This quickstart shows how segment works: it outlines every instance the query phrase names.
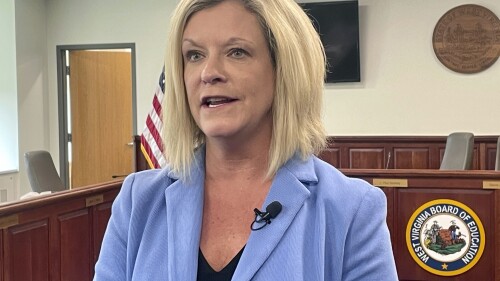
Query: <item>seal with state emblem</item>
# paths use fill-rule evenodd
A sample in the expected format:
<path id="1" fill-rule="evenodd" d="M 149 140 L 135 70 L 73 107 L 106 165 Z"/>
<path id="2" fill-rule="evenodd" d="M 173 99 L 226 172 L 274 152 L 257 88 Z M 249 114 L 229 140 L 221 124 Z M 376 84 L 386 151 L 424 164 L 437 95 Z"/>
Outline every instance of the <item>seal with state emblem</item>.
<path id="1" fill-rule="evenodd" d="M 478 5 L 469 4 L 456 7 L 450 10 L 441 17 L 435 27 L 432 40 L 434 51 L 438 59 L 448 68 L 456 72 L 463 73 L 476 73 L 484 70 L 493 65 L 500 55 L 500 21 L 496 15 L 488 9 Z"/>
<path id="2" fill-rule="evenodd" d="M 421 267 L 427 271 L 440 276 L 453 276 L 464 273 L 473 267 L 479 260 L 483 252 L 486 242 L 484 228 L 479 218 L 474 211 L 464 204 L 450 199 L 437 199 L 424 204 L 415 211 L 408 222 L 406 233 L 406 243 L 411 256 L 417 263 Z"/>

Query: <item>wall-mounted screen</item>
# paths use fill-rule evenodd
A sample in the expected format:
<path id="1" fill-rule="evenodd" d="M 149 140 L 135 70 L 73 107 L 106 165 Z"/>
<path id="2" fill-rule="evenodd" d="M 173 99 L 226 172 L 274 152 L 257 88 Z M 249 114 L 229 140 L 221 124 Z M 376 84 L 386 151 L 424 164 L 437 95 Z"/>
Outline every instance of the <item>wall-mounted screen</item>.
<path id="1" fill-rule="evenodd" d="M 359 30 L 358 1 L 336 1 L 333 2 L 299 3 L 312 20 L 315 27 L 319 34 L 325 50 L 329 66 L 326 81 L 327 83 L 350 82 L 360 82 Z"/>

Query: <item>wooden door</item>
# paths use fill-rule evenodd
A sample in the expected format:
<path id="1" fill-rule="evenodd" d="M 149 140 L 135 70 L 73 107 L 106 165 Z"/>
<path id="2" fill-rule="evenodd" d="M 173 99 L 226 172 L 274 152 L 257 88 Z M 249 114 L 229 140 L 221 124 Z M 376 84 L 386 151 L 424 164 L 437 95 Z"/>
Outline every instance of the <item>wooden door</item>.
<path id="1" fill-rule="evenodd" d="M 69 60 L 70 73 L 71 127 L 72 145 L 70 169 L 70 175 L 71 189 L 112 180 L 112 176 L 122 176 L 127 175 L 133 171 L 133 146 L 128 145 L 133 140 L 131 52 L 117 51 L 70 51 Z"/>

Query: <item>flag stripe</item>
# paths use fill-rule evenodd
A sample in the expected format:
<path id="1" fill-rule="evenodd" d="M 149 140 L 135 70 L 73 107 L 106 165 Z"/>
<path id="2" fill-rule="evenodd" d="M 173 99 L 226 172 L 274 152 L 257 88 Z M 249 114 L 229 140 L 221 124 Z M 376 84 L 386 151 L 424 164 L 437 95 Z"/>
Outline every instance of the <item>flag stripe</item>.
<path id="1" fill-rule="evenodd" d="M 152 116 L 148 116 L 147 118 L 147 122 L 146 123 L 150 133 L 153 135 L 154 140 L 162 152 L 163 150 L 163 146 L 161 140 L 161 136 L 156 126 L 151 117 Z"/>
<path id="2" fill-rule="evenodd" d="M 141 136 L 141 150 L 146 160 L 151 168 L 163 168 L 166 164 L 166 160 L 163 154 L 163 145 L 161 133 L 163 124 L 162 119 L 162 102 L 164 95 L 164 67 L 159 79 L 159 83 L 156 85 L 152 103 L 152 108 L 147 117 L 145 126 Z"/>
<path id="3" fill-rule="evenodd" d="M 141 150 L 143 153 L 148 164 L 150 169 L 153 169 L 159 166 L 159 165 L 154 157 L 152 160 L 149 156 L 150 155 L 152 155 L 151 151 L 147 142 L 141 142 Z"/>
<path id="4" fill-rule="evenodd" d="M 161 106 L 161 101 L 160 103 L 158 95 L 155 95 L 153 99 L 153 107 L 155 111 L 158 116 L 161 116 L 162 107 Z M 160 97 L 163 98 L 163 96 Z"/>
<path id="5" fill-rule="evenodd" d="M 164 166 L 165 160 L 163 156 L 163 154 L 159 147 L 157 146 L 153 136 L 151 135 L 149 131 L 146 131 L 143 135 L 144 141 L 144 145 L 145 149 L 148 154 L 147 158 L 148 157 L 153 165 L 152 168 L 160 168 Z"/>

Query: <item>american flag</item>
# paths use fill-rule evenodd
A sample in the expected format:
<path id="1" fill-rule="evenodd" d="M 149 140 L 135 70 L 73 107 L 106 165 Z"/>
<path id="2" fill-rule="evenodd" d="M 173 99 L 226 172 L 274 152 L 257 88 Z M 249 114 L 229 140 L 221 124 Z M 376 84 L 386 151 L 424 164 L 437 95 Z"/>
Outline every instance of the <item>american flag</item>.
<path id="1" fill-rule="evenodd" d="M 165 82 L 165 68 L 164 66 L 159 79 L 159 83 L 156 86 L 153 102 L 153 108 L 148 114 L 145 127 L 141 135 L 141 149 L 151 169 L 156 169 L 164 167 L 166 163 L 163 153 L 162 136 L 162 106 L 161 104 L 164 96 Z"/>

